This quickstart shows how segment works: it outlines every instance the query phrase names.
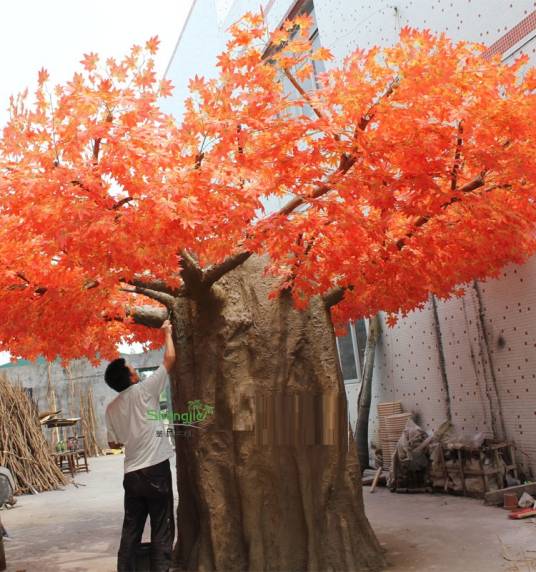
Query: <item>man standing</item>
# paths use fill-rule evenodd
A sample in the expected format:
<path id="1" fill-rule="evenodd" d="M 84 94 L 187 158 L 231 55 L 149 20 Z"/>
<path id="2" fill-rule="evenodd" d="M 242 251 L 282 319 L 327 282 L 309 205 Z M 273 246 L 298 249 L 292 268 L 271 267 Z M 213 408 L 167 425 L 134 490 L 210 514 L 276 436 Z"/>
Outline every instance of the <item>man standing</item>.
<path id="1" fill-rule="evenodd" d="M 125 511 L 118 560 L 118 572 L 135 571 L 135 553 L 141 541 L 147 514 L 150 518 L 151 530 L 151 572 L 169 571 L 175 531 L 172 482 L 169 459 L 175 454 L 165 434 L 162 422 L 149 419 L 148 410 L 159 410 L 159 397 L 165 386 L 170 372 L 175 362 L 171 323 L 167 319 L 161 327 L 165 332 L 165 350 L 163 364 L 149 377 L 141 382 L 136 370 L 120 357 L 109 364 L 105 372 L 105 383 L 120 394 L 107 407 L 105 416 L 108 435 L 109 446 L 113 448 L 125 446 L 124 476 L 123 487 L 125 491 L 124 504 Z"/>

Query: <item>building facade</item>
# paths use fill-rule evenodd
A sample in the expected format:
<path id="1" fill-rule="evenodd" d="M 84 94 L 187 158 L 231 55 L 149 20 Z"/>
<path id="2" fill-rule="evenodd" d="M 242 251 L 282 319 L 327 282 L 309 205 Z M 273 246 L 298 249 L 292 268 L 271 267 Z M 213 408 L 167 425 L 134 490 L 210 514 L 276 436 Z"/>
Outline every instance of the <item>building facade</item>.
<path id="1" fill-rule="evenodd" d="M 517 450 L 517 459 L 528 475 L 536 475 L 536 315 L 536 261 L 533 257 L 526 265 L 505 267 L 501 278 L 467 285 L 465 296 L 442 301 L 432 298 L 423 310 L 415 311 L 391 329 L 383 322 L 382 334 L 377 348 L 373 390 L 371 442 L 374 448 L 376 440 L 375 406 L 379 401 L 401 400 L 405 411 L 412 411 L 417 421 L 428 431 L 435 428 L 450 415 L 456 431 L 467 436 L 480 431 L 488 436 L 513 441 Z M 290 15 L 303 11 L 313 13 L 317 26 L 317 43 L 330 49 L 337 64 L 354 49 L 395 43 L 402 27 L 408 26 L 442 32 L 454 39 L 480 42 L 489 46 L 489 53 L 500 54 L 506 63 L 521 54 L 528 54 L 532 66 L 536 61 L 536 9 L 532 0 L 279 0 L 263 0 L 261 4 L 269 29 L 275 29 Z M 194 74 L 212 78 L 217 75 L 216 55 L 225 48 L 226 28 L 246 12 L 259 10 L 259 0 L 195 0 L 165 75 L 176 87 L 175 98 L 163 103 L 163 108 L 180 118 L 189 80 Z M 355 423 L 359 377 L 366 334 L 363 320 L 350 325 L 349 335 L 337 340 L 349 403 L 351 421 Z"/>

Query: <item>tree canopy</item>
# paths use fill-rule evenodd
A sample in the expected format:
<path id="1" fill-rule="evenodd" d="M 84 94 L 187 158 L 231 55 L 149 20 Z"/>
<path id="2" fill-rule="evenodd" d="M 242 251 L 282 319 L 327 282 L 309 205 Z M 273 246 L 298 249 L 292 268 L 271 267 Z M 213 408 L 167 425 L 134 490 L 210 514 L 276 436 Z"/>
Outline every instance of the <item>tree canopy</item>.
<path id="1" fill-rule="evenodd" d="M 268 271 L 280 277 L 280 289 L 290 290 L 297 306 L 304 307 L 312 295 L 325 295 L 336 323 L 385 311 L 391 319 L 423 305 L 431 292 L 443 298 L 459 292 L 460 284 L 497 275 L 504 264 L 524 261 L 534 250 L 536 160 L 533 152 L 536 117 L 536 74 L 521 57 L 511 65 L 483 57 L 485 45 L 452 41 L 444 35 L 404 28 L 396 46 L 358 50 L 316 77 L 316 89 L 304 89 L 301 83 L 313 73 L 312 62 L 331 60 L 328 49 L 313 50 L 308 39 L 311 20 L 302 16 L 269 35 L 260 15 L 248 14 L 231 28 L 225 51 L 218 58 L 219 76 L 215 79 L 193 78 L 180 122 L 159 110 L 159 98 L 172 96 L 171 82 L 157 79 L 151 57 L 159 47 L 157 38 L 132 48 L 124 59 L 101 61 L 95 53 L 84 56 L 81 71 L 69 82 L 52 88 L 46 70 L 40 70 L 34 98 L 22 93 L 10 101 L 10 117 L 0 141 L 0 348 L 27 357 L 112 356 L 118 340 L 159 341 L 158 333 L 136 325 L 129 315 L 142 296 L 157 304 L 177 295 L 196 296 L 183 280 L 185 272 L 198 273 L 199 281 L 210 285 L 253 253 L 269 255 Z M 281 210 L 268 214 L 262 200 L 271 195 L 281 199 Z M 282 76 L 294 87 L 294 94 L 284 92 Z"/>

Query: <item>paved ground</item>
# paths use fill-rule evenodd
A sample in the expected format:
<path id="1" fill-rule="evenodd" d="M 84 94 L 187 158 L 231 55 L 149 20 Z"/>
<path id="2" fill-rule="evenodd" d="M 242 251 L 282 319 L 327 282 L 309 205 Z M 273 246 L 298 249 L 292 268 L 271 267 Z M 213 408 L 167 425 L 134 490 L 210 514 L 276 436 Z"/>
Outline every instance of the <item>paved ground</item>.
<path id="1" fill-rule="evenodd" d="M 501 571 L 520 572 L 536 572 L 536 519 L 514 521 L 507 518 L 508 512 L 500 508 L 484 506 L 481 500 L 445 495 L 419 495 L 393 494 L 383 487 L 370 494 L 369 487 L 364 487 L 364 498 L 368 517 L 382 544 L 387 550 L 387 557 L 390 564 L 389 572 L 497 572 Z"/>
<path id="2" fill-rule="evenodd" d="M 504 510 L 482 506 L 481 501 L 441 495 L 396 495 L 380 488 L 372 496 L 366 487 L 364 493 L 368 514 L 391 563 L 389 572 L 493 572 L 497 571 L 526 572 L 536 571 L 536 523 L 527 521 L 509 521 Z M 20 497 L 16 509 L 1 512 L 2 521 L 14 539 L 6 544 L 8 572 L 105 572 L 114 571 L 122 517 L 122 455 L 90 459 L 91 472 L 77 475 L 76 482 L 82 486 L 30 496 Z M 519 562 L 520 558 L 533 559 L 532 564 Z M 507 556 L 518 561 L 510 561 L 503 559 L 503 549 Z"/>
<path id="3" fill-rule="evenodd" d="M 16 508 L 1 512 L 2 522 L 14 540 L 5 543 L 8 572 L 111 572 L 115 570 L 123 513 L 123 454 L 89 459 L 90 473 L 77 473 L 75 481 L 80 487 L 70 485 L 63 490 L 19 497 Z M 149 540 L 150 528 L 146 526 L 144 537 Z"/>

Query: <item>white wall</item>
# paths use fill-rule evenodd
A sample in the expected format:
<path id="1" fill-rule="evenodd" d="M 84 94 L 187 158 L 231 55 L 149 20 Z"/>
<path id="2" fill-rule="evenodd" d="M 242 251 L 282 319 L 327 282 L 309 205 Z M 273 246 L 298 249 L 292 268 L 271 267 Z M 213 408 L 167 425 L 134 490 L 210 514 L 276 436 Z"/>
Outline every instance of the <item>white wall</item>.
<path id="1" fill-rule="evenodd" d="M 194 0 L 190 13 L 179 38 L 172 57 L 165 73 L 165 78 L 171 80 L 175 88 L 173 98 L 166 98 L 161 101 L 161 109 L 180 118 L 184 109 L 183 104 L 188 95 L 188 84 L 190 79 L 197 75 L 208 78 L 217 76 L 216 56 L 222 50 L 224 43 L 224 38 L 218 27 L 218 15 L 216 11 L 216 0 Z"/>

